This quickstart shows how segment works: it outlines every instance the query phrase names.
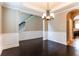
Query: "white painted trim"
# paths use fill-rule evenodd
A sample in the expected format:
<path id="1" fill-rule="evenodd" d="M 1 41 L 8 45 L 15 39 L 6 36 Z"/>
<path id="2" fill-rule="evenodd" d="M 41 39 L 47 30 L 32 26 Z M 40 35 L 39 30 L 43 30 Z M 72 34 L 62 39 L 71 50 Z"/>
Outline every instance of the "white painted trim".
<path id="1" fill-rule="evenodd" d="M 5 49 L 15 47 L 19 46 L 19 44 L 18 33 L 5 33 L 3 34 L 2 35 L 2 43 L 3 49 Z"/>
<path id="2" fill-rule="evenodd" d="M 13 5 L 9 3 L 4 3 L 6 4 L 2 4 L 2 6 L 13 9 L 17 10 L 31 14 L 39 16 L 41 16 L 43 12 L 46 12 L 44 10 L 40 10 L 36 8 L 30 7 L 32 6 L 28 7 L 28 3 L 27 6 L 23 7 L 25 6 L 21 5 L 22 3 L 17 5 L 17 7 L 15 3 L 15 5 Z M 58 13 L 59 13 L 69 10 L 71 8 L 75 7 L 79 7 L 79 3 L 77 2 L 72 2 L 65 5 L 62 5 L 63 7 L 55 9 L 52 9 L 51 12 Z"/>
<path id="3" fill-rule="evenodd" d="M 48 40 L 48 31 L 43 31 L 43 40 Z"/>
<path id="4" fill-rule="evenodd" d="M 0 51 L 0 56 L 2 53 L 2 48 Z"/>
<path id="5" fill-rule="evenodd" d="M 21 32 L 19 35 L 19 40 L 21 41 L 22 40 L 26 40 L 38 38 L 43 37 L 43 31 L 28 31 L 24 32 Z"/>
<path id="6" fill-rule="evenodd" d="M 47 40 L 48 38 L 48 31 L 44 31 L 46 30 L 45 27 L 45 20 L 43 20 L 43 40 Z"/>
<path id="7" fill-rule="evenodd" d="M 68 12 L 74 9 L 79 8 L 79 3 L 78 2 L 74 2 L 76 3 L 73 3 L 69 5 L 58 10 L 52 11 L 50 12 L 54 12 L 56 14 L 68 11 Z"/>
<path id="8" fill-rule="evenodd" d="M 37 8 L 33 8 L 30 4 L 29 6 L 29 3 L 25 4 L 20 3 L 16 4 L 12 3 L 14 4 L 10 3 L 4 3 L 2 6 L 13 9 L 17 10 L 31 14 L 39 16 L 41 16 L 43 12 L 44 14 L 45 10 L 41 10 Z M 79 6 L 79 3 L 75 3 L 71 2 L 73 3 L 70 3 L 66 4 L 61 6 L 63 7 L 59 7 L 51 10 L 51 12 L 59 13 L 69 9 L 72 7 L 77 6 Z M 70 8 L 66 8 L 70 6 L 71 6 Z M 17 6 L 16 7 L 16 5 L 17 5 Z"/>
<path id="9" fill-rule="evenodd" d="M 43 31 L 26 31 L 28 32 L 16 33 L 6 33 L 2 34 L 2 43 L 3 49 L 5 49 L 19 46 L 19 41 L 22 40 L 26 40 L 30 39 L 43 37 Z"/>
<path id="10" fill-rule="evenodd" d="M 30 9 L 32 8 L 25 7 L 21 5 L 14 6 L 9 4 L 4 4 L 1 6 L 8 8 L 16 10 L 30 14 L 38 16 L 40 16 L 41 18 L 42 12 L 36 10 Z"/>
<path id="11" fill-rule="evenodd" d="M 66 32 L 55 32 L 49 31 L 48 34 L 48 40 L 54 41 L 59 43 L 67 45 L 66 40 L 67 39 L 66 36 Z"/>
<path id="12" fill-rule="evenodd" d="M 71 5 L 71 4 L 75 4 L 72 2 L 71 3 L 67 3 L 60 6 L 51 10 L 51 12 L 53 12 L 64 8 Z"/>

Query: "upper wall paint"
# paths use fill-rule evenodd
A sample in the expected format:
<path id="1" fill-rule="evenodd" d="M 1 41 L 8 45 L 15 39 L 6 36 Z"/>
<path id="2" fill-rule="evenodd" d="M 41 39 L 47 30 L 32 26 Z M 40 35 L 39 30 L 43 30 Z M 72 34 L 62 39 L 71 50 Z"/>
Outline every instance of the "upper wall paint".
<path id="1" fill-rule="evenodd" d="M 50 21 L 49 24 L 48 28 L 49 27 L 48 31 L 49 29 L 49 31 L 60 32 L 66 32 L 67 30 L 66 26 L 67 28 L 67 16 L 68 12 L 72 11 L 73 10 L 79 8 L 75 6 L 75 7 L 70 8 L 66 10 L 61 11 L 63 12 L 58 12 L 56 13 L 55 11 L 55 19 Z"/>
<path id="2" fill-rule="evenodd" d="M 2 25 L 1 27 L 2 23 L 1 25 L 2 21 L 1 23 L 2 19 L 2 9 L 0 5 L 0 56 L 2 52 Z"/>
<path id="3" fill-rule="evenodd" d="M 4 7 L 2 7 L 2 33 L 13 33 L 18 32 L 18 11 Z"/>
<path id="4" fill-rule="evenodd" d="M 19 25 L 22 21 L 23 22 L 29 18 L 30 16 L 31 15 L 20 11 L 19 10 L 18 16 L 19 14 Z"/>
<path id="5" fill-rule="evenodd" d="M 20 23 L 20 21 L 22 21 L 22 20 L 20 20 L 20 18 L 22 16 L 28 18 L 29 14 L 27 14 L 23 12 L 17 11 L 18 10 L 10 9 L 10 8 L 2 7 L 2 33 L 14 33 L 14 32 L 18 32 L 19 31 L 18 28 L 19 28 L 19 23 Z M 42 18 L 38 16 L 34 16 L 29 18 L 29 19 L 25 19 L 26 22 L 26 26 L 25 27 L 26 28 L 26 31 L 42 31 L 43 30 L 43 21 Z M 20 20 L 20 21 L 19 20 Z M 24 21 L 24 20 L 23 20 Z"/>
<path id="6" fill-rule="evenodd" d="M 2 15 L 1 9 L 1 5 L 0 8 L 0 34 L 2 31 L 2 25 L 1 27 L 2 23 L 2 20 L 1 15 L 2 17 L 1 13 Z"/>
<path id="7" fill-rule="evenodd" d="M 55 14 L 55 19 L 50 21 L 49 24 L 48 23 L 49 27 L 51 27 L 51 30 L 53 30 L 54 32 L 65 32 L 66 31 L 66 12 L 62 12 L 62 13 Z M 49 28 L 50 29 L 50 28 Z"/>
<path id="8" fill-rule="evenodd" d="M 28 19 L 26 19 L 26 28 L 25 26 L 26 30 L 27 31 L 43 31 L 43 21 L 41 17 L 37 16 L 32 16 Z"/>
<path id="9" fill-rule="evenodd" d="M 43 21 L 41 17 L 29 14 L 22 12 L 19 11 L 19 23 L 26 21 L 25 22 L 25 31 L 42 31 L 43 29 Z"/>

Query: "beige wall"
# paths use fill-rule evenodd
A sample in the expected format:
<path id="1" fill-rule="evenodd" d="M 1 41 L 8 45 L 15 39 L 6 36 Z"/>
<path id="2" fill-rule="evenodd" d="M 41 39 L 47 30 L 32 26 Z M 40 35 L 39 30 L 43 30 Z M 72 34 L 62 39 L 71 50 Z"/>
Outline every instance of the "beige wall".
<path id="1" fill-rule="evenodd" d="M 1 5 L 0 8 L 0 56 L 2 52 L 2 36 L 1 31 L 2 33 L 1 28 L 2 30 L 1 25 L 1 21 L 2 19 L 1 18 L 2 14 L 1 16 L 2 12 L 1 13 L 2 9 L 1 11 Z"/>
<path id="2" fill-rule="evenodd" d="M 66 29 L 67 22 L 66 24 L 67 20 L 66 16 L 67 12 L 70 12 L 68 11 L 62 11 L 58 13 L 55 13 L 55 19 L 50 21 L 49 20 L 48 29 L 48 40 L 54 41 L 60 43 L 67 45 L 66 41 L 67 43 L 67 36 L 66 31 L 67 27 Z"/>
<path id="3" fill-rule="evenodd" d="M 2 7 L 2 13 L 3 11 L 2 16 L 2 20 L 3 18 L 2 23 L 2 33 L 11 33 L 18 32 L 19 24 L 19 19 L 21 18 L 19 18 L 21 15 L 27 18 L 29 15 L 29 14 L 24 13 L 19 11 L 19 12 L 15 10 L 4 7 Z M 43 19 L 42 21 L 41 17 L 37 16 L 34 16 L 29 19 L 26 19 L 26 27 L 25 25 L 26 31 L 42 31 L 43 29 Z"/>
<path id="4" fill-rule="evenodd" d="M 17 18 L 18 14 L 18 11 L 4 7 L 2 7 L 2 13 L 3 11 L 2 16 L 2 33 L 11 33 L 18 32 L 18 21 L 17 23 L 18 19 L 18 16 Z"/>
<path id="5" fill-rule="evenodd" d="M 1 9 L 1 5 L 0 8 L 0 34 L 2 31 L 2 25 L 1 27 L 2 23 L 1 20 L 2 22 L 1 15 L 2 17 L 1 13 L 2 15 Z"/>
<path id="6" fill-rule="evenodd" d="M 31 16 L 31 18 L 27 19 L 26 22 L 26 31 L 43 31 L 43 21 L 41 17 L 35 16 Z"/>
<path id="7" fill-rule="evenodd" d="M 48 35 L 48 39 L 54 41 L 64 44 L 68 45 L 67 44 L 68 34 L 70 33 L 67 33 L 67 24 L 68 26 L 67 22 L 68 18 L 67 20 L 67 14 L 71 11 L 75 9 L 79 8 L 79 7 L 75 7 L 77 6 L 73 7 L 70 8 L 69 6 L 69 9 L 63 8 L 65 9 L 62 9 L 57 12 L 55 12 L 55 19 L 50 21 L 48 25 L 49 29 L 48 27 L 48 33 L 49 31 Z M 72 26 L 70 25 L 69 25 L 70 27 Z M 72 6 L 73 6 L 73 5 L 72 4 Z"/>
<path id="8" fill-rule="evenodd" d="M 67 13 L 75 9 L 78 9 L 79 7 L 79 6 L 76 6 L 77 2 L 75 5 L 68 6 L 65 8 L 58 10 L 60 11 L 55 11 L 55 19 L 50 21 L 49 27 L 51 27 L 51 30 L 55 32 L 66 32 L 67 30 Z M 79 3 L 78 2 L 78 4 L 79 4 Z M 68 8 L 70 9 L 67 9 Z"/>
<path id="9" fill-rule="evenodd" d="M 51 28 L 52 31 L 57 32 L 65 32 L 66 30 L 66 12 L 61 12 L 63 13 L 55 13 L 55 19 L 50 21 L 49 23 L 49 27 L 52 27 L 47 30 L 50 30 Z"/>

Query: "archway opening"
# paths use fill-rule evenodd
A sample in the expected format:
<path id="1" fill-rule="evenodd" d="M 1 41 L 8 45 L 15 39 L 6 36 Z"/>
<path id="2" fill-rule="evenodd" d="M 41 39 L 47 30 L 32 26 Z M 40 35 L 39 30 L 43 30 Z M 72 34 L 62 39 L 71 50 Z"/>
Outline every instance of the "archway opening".
<path id="1" fill-rule="evenodd" d="M 79 43 L 78 41 L 79 39 L 79 9 L 75 9 L 71 11 L 67 14 L 67 45 L 72 46 L 76 44 L 73 44 L 77 42 L 76 41 Z M 76 40 L 77 38 L 78 40 Z"/>

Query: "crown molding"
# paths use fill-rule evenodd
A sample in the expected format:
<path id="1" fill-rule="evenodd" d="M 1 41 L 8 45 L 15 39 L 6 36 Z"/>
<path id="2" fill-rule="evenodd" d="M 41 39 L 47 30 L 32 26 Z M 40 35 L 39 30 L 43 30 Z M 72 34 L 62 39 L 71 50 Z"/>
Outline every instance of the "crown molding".
<path id="1" fill-rule="evenodd" d="M 1 6 L 8 8 L 16 10 L 27 13 L 28 14 L 37 15 L 35 16 L 40 16 L 41 18 L 42 12 L 37 10 L 36 8 L 36 10 L 31 8 L 26 7 L 28 6 L 25 7 L 19 4 L 17 6 L 16 4 L 14 5 L 7 3 L 5 3 Z"/>
<path id="2" fill-rule="evenodd" d="M 37 8 L 34 8 L 28 4 L 25 4 L 25 5 L 21 3 L 14 4 L 13 2 L 13 4 L 6 2 L 8 3 L 2 3 L 2 6 L 13 9 L 23 12 L 34 15 L 39 16 L 41 17 L 42 15 L 45 11 L 46 10 L 41 10 Z M 54 9 L 54 11 L 52 8 L 51 12 L 58 13 L 60 13 L 73 7 L 79 6 L 79 2 L 75 2 L 73 3 L 67 4 L 62 6 L 62 7 Z"/>
<path id="3" fill-rule="evenodd" d="M 69 4 L 61 8 L 56 10 L 52 10 L 51 12 L 58 13 L 60 13 L 71 9 L 79 7 L 79 2 L 75 2 L 70 4 Z"/>

